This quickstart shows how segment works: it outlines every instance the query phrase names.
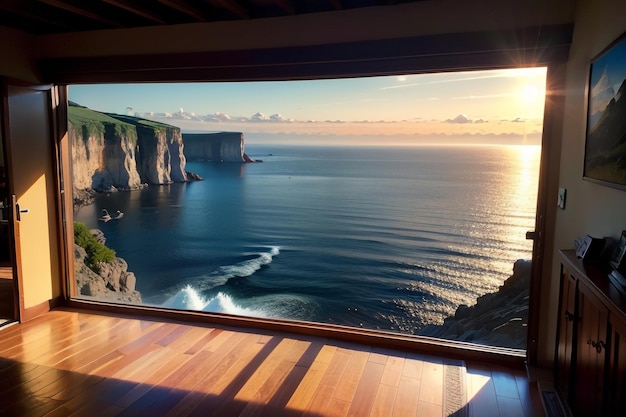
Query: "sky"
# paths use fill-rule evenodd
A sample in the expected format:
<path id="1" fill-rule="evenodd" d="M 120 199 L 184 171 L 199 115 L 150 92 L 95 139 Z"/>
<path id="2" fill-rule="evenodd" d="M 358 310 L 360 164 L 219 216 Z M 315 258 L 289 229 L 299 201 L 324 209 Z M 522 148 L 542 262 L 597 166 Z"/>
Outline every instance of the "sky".
<path id="1" fill-rule="evenodd" d="M 521 68 L 508 70 L 498 70 L 321 80 L 255 82 L 237 82 L 99 85 L 73 85 L 69 87 L 69 100 L 102 112 L 137 115 L 179 126 L 183 132 L 198 131 L 240 131 L 252 139 L 269 141 L 290 136 L 308 136 L 312 142 L 314 137 L 325 136 L 344 141 L 366 137 L 372 145 L 378 142 L 390 143 L 390 138 L 395 138 L 403 144 L 437 142 L 537 143 L 541 134 L 545 91 L 546 68 Z"/>

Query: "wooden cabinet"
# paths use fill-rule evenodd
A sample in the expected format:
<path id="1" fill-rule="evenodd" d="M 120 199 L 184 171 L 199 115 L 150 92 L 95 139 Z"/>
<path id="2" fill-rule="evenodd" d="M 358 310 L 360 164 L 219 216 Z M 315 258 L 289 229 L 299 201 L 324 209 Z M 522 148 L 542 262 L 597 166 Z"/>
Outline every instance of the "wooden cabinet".
<path id="1" fill-rule="evenodd" d="M 561 290 L 559 300 L 559 311 L 557 343 L 555 350 L 555 382 L 559 393 L 574 416 L 626 416 L 626 296 L 618 291 L 608 280 L 608 272 L 599 266 L 588 265 L 577 259 L 573 251 L 562 251 Z"/>
<path id="2" fill-rule="evenodd" d="M 572 363 L 575 363 L 575 350 L 573 344 L 576 339 L 574 332 L 576 329 L 574 325 L 574 319 L 576 311 L 577 280 L 572 277 L 568 270 L 562 268 L 561 281 L 561 288 L 559 308 L 558 332 L 559 338 L 557 342 L 556 361 L 556 368 L 557 384 L 562 398 L 570 400 L 575 397 L 572 392 L 573 386 L 570 382 L 574 375 Z"/>
<path id="3" fill-rule="evenodd" d="M 617 320 L 610 323 L 611 335 L 611 352 L 608 363 L 607 394 L 607 409 L 617 416 L 626 416 L 626 323 Z"/>

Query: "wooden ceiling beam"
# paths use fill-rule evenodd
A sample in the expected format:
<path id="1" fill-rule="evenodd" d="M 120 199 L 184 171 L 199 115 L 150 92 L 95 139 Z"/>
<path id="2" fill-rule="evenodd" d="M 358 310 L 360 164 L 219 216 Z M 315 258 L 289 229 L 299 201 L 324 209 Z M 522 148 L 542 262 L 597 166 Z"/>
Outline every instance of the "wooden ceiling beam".
<path id="1" fill-rule="evenodd" d="M 296 11 L 292 1 L 288 0 L 275 0 L 275 3 L 286 12 L 291 15 L 295 15 Z"/>
<path id="2" fill-rule="evenodd" d="M 165 25 L 168 23 L 161 18 L 146 10 L 133 5 L 124 0 L 101 0 L 110 5 L 124 10 L 138 16 L 159 24 Z"/>
<path id="3" fill-rule="evenodd" d="M 194 7 L 184 1 L 178 0 L 157 0 L 161 3 L 179 12 L 194 18 L 198 21 L 203 22 L 207 22 L 207 19 L 202 12 L 198 10 Z"/>
<path id="4" fill-rule="evenodd" d="M 250 19 L 251 17 L 248 11 L 238 1 L 234 0 L 204 0 L 208 3 L 214 7 L 226 10 L 232 13 L 236 16 L 241 19 Z"/>
<path id="5" fill-rule="evenodd" d="M 68 28 L 68 25 L 62 24 L 56 20 L 49 19 L 33 12 L 6 2 L 4 1 L 0 1 L 0 10 L 4 11 L 13 15 L 19 16 L 26 19 L 55 27 L 66 29 Z"/>
<path id="6" fill-rule="evenodd" d="M 120 28 L 124 26 L 118 22 L 108 19 L 90 11 L 77 7 L 60 0 L 38 0 L 41 2 L 53 7 L 64 10 L 71 13 L 111 26 Z"/>
<path id="7" fill-rule="evenodd" d="M 341 0 L 331 0 L 331 4 L 332 4 L 335 10 L 343 10 L 343 5 Z"/>

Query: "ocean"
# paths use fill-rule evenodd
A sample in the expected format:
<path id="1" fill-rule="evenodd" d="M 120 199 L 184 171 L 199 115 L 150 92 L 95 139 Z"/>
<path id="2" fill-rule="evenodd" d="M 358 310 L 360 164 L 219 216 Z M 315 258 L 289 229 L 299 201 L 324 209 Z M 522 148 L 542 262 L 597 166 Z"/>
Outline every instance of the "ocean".
<path id="1" fill-rule="evenodd" d="M 511 274 L 514 261 L 531 258 L 532 242 L 525 239 L 526 231 L 534 229 L 540 150 L 539 146 L 509 146 L 317 147 L 247 144 L 247 154 L 264 162 L 249 164 L 189 162 L 186 170 L 200 174 L 205 181 L 149 187 L 139 191 L 98 194 L 94 204 L 74 212 L 74 219 L 104 232 L 109 247 L 128 262 L 129 270 L 135 273 L 144 303 L 172 308 L 326 323 L 413 334 L 430 324 L 439 324 L 461 304 L 473 305 L 480 295 L 495 291 Z M 123 218 L 105 223 L 97 220 L 102 209 L 125 212 Z"/>

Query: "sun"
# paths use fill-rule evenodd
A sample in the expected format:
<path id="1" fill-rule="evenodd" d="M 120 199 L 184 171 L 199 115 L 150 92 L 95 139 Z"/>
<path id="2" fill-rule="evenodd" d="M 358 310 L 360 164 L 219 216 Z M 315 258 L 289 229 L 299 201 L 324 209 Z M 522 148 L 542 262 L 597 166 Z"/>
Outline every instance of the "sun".
<path id="1" fill-rule="evenodd" d="M 540 89 L 533 85 L 527 85 L 522 88 L 522 89 L 520 93 L 521 98 L 526 102 L 534 103 L 535 102 L 541 97 L 541 94 Z"/>

